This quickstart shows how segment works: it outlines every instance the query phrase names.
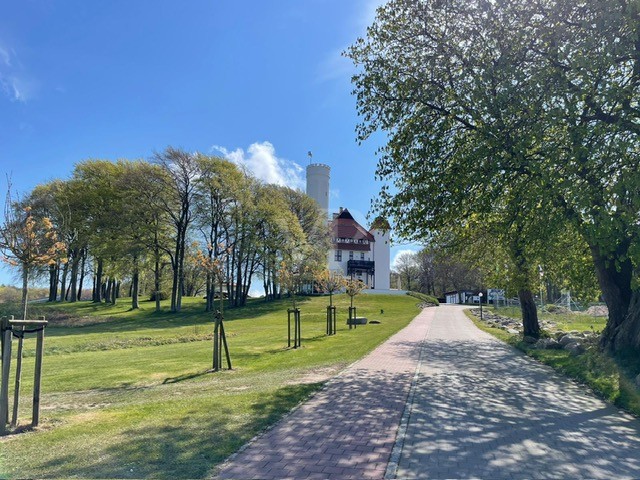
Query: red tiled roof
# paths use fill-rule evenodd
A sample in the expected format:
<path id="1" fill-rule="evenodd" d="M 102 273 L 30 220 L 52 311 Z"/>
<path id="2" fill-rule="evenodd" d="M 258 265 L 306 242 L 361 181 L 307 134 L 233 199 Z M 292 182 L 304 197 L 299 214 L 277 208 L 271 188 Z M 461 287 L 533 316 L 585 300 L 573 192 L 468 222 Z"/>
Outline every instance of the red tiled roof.
<path id="1" fill-rule="evenodd" d="M 375 240 L 374 236 L 357 222 L 346 208 L 331 222 L 332 236 L 335 242 L 335 238 L 346 238 L 356 240 L 367 240 L 370 242 L 374 242 Z M 367 246 L 367 245 L 348 243 L 349 247 L 346 249 L 360 250 L 360 248 L 351 248 L 351 246 L 361 245 L 362 246 Z M 368 246 L 365 250 L 369 250 Z"/>

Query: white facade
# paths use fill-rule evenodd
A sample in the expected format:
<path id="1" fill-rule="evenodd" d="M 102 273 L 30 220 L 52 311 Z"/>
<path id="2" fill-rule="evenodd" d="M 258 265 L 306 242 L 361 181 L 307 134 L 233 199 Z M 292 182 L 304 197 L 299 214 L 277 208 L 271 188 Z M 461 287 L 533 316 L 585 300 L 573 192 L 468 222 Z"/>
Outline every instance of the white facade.
<path id="1" fill-rule="evenodd" d="M 306 194 L 315 200 L 320 206 L 326 214 L 328 214 L 329 208 L 329 193 L 330 171 L 330 167 L 323 164 L 311 164 L 307 166 L 306 173 Z"/>
<path id="2" fill-rule="evenodd" d="M 375 289 L 384 290 L 390 289 L 390 276 L 391 272 L 390 265 L 390 232 L 387 230 L 380 230 L 376 228 L 372 228 L 370 232 L 374 235 L 375 241 L 373 245 L 373 257 L 372 259 L 375 263 Z"/>

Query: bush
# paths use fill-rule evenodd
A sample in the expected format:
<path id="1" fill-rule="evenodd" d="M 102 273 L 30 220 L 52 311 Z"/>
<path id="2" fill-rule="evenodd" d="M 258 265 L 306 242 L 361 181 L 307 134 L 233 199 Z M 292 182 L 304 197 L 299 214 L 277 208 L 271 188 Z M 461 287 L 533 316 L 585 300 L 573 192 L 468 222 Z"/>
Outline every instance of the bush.
<path id="1" fill-rule="evenodd" d="M 439 306 L 439 302 L 437 298 L 434 297 L 420 292 L 409 291 L 408 290 L 407 295 L 417 298 L 420 300 L 424 303 L 435 306 Z"/>
<path id="2" fill-rule="evenodd" d="M 159 300 L 165 300 L 169 298 L 168 294 L 166 292 L 160 291 L 158 293 Z M 156 292 L 152 292 L 149 299 L 151 300 L 149 301 L 154 301 L 156 300 Z"/>

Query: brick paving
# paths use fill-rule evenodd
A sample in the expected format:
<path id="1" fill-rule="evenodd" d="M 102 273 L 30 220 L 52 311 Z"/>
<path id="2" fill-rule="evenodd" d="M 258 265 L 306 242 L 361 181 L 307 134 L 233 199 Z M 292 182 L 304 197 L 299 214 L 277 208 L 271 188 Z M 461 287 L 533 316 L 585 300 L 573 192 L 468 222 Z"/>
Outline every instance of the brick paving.
<path id="1" fill-rule="evenodd" d="M 526 357 L 478 329 L 466 318 L 460 307 L 442 306 L 437 309 L 430 332 L 424 343 L 422 363 L 412 398 L 410 418 L 405 435 L 397 473 L 397 478 L 486 478 L 490 479 L 547 478 L 600 478 L 605 479 L 640 478 L 640 421 L 601 401 L 585 388 L 556 374 L 553 370 Z"/>
<path id="2" fill-rule="evenodd" d="M 331 479 L 366 478 L 484 478 L 488 479 L 551 478 L 640 478 L 640 421 L 601 401 L 585 388 L 557 374 L 477 329 L 464 315 L 460 306 L 444 306 L 424 310 L 410 325 L 328 383 L 324 389 L 221 467 L 219 478 L 306 478 Z"/>
<path id="3" fill-rule="evenodd" d="M 321 479 L 334 478 L 338 479 L 363 478 L 381 479 L 384 475 L 395 440 L 398 427 L 420 356 L 420 349 L 436 309 L 425 309 L 408 326 L 329 382 L 324 389 L 252 443 L 248 447 L 222 466 L 218 478 L 250 479 L 315 478 Z"/>

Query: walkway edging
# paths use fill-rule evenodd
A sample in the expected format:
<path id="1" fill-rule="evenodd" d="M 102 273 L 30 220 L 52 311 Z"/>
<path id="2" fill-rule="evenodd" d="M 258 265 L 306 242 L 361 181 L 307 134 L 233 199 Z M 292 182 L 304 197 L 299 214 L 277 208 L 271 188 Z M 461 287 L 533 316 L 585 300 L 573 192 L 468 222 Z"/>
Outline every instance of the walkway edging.
<path id="1" fill-rule="evenodd" d="M 396 438 L 384 476 L 384 480 L 392 480 L 396 478 L 398 468 L 404 445 L 407 430 L 413 408 L 413 402 L 416 390 L 417 384 L 421 369 L 423 360 L 424 345 L 431 328 L 430 323 L 420 344 L 420 351 L 419 358 L 411 384 L 410 388 L 396 436 Z"/>

